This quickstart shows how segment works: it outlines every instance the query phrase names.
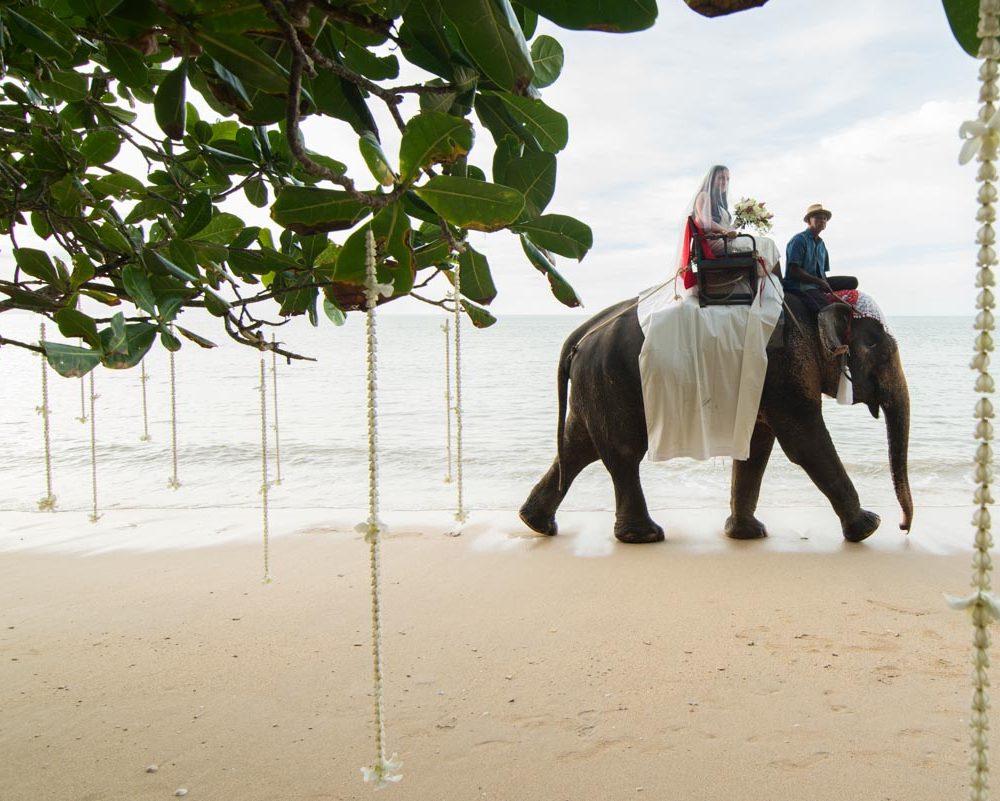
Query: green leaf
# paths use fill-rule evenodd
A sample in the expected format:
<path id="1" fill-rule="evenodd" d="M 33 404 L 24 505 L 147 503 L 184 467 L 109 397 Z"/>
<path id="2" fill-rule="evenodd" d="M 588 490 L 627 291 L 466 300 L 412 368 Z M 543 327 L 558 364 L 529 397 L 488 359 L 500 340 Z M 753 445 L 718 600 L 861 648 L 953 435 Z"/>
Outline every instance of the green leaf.
<path id="1" fill-rule="evenodd" d="M 86 161 L 88 166 L 102 165 L 112 160 L 117 156 L 120 149 L 121 141 L 117 133 L 110 130 L 97 130 L 87 135 L 80 146 L 80 152 Z"/>
<path id="2" fill-rule="evenodd" d="M 182 60 L 179 66 L 168 74 L 157 89 L 154 101 L 154 110 L 157 123 L 163 132 L 171 139 L 180 140 L 184 135 L 186 123 L 186 102 L 187 60 Z"/>
<path id="3" fill-rule="evenodd" d="M 56 285 L 60 284 L 60 277 L 48 254 L 41 250 L 23 247 L 14 249 L 15 260 L 20 270 L 35 278 L 39 279 L 49 284 Z"/>
<path id="4" fill-rule="evenodd" d="M 496 319 L 490 312 L 463 299 L 461 302 L 462 307 L 468 316 L 474 327 L 479 328 L 486 328 L 491 326 L 496 323 Z"/>
<path id="5" fill-rule="evenodd" d="M 404 22 L 400 29 L 400 41 L 408 61 L 426 70 L 449 80 L 453 79 L 453 70 L 452 63 L 455 58 L 455 48 L 446 33 L 441 7 L 436 0 L 411 0 L 406 9 Z"/>
<path id="6" fill-rule="evenodd" d="M 177 228 L 177 235 L 181 238 L 187 238 L 200 231 L 212 221 L 213 207 L 211 196 L 206 192 L 202 192 L 191 198 L 186 205 L 182 219 Z"/>
<path id="7" fill-rule="evenodd" d="M 510 163 L 521 156 L 523 149 L 523 143 L 515 135 L 506 135 L 498 142 L 494 153 L 492 165 L 492 173 L 494 181 L 505 185 L 510 185 L 506 179 L 506 172 Z"/>
<path id="8" fill-rule="evenodd" d="M 528 236 L 534 244 L 565 257 L 582 260 L 593 244 L 592 230 L 586 224 L 566 215 L 550 214 L 512 226 L 511 230 Z"/>
<path id="9" fill-rule="evenodd" d="M 57 59 L 68 62 L 72 59 L 71 53 L 47 31 L 55 24 L 61 25 L 50 12 L 43 9 L 22 4 L 17 11 L 9 7 L 5 9 L 12 38 L 23 46 L 25 50 L 45 58 Z"/>
<path id="10" fill-rule="evenodd" d="M 950 27 L 955 38 L 966 53 L 977 58 L 980 45 L 980 40 L 978 36 L 979 8 L 979 3 L 968 0 L 943 0 L 943 4 Z"/>
<path id="11" fill-rule="evenodd" d="M 265 182 L 259 176 L 247 182 L 244 186 L 244 193 L 248 201 L 254 206 L 258 208 L 262 208 L 268 205 L 269 199 L 268 190 Z"/>
<path id="12" fill-rule="evenodd" d="M 525 8 L 519 1 L 514 7 L 515 14 L 522 29 L 524 37 L 529 40 L 534 36 L 537 27 L 538 13 Z"/>
<path id="13" fill-rule="evenodd" d="M 514 189 L 473 179 L 448 176 L 436 176 L 421 187 L 414 189 L 415 193 L 447 221 L 461 228 L 483 231 L 494 231 L 506 227 L 519 216 L 524 206 L 524 197 Z"/>
<path id="14" fill-rule="evenodd" d="M 459 273 L 461 294 L 471 300 L 488 306 L 496 296 L 497 291 L 493 282 L 488 262 L 484 255 L 474 250 L 470 245 L 466 244 L 466 250 L 459 255 Z"/>
<path id="15" fill-rule="evenodd" d="M 52 229 L 45 215 L 37 211 L 33 211 L 30 216 L 32 228 L 37 236 L 44 240 L 49 238 L 52 234 Z"/>
<path id="16" fill-rule="evenodd" d="M 515 17 L 508 0 L 440 0 L 440 4 L 448 20 L 454 27 L 467 55 L 479 70 L 499 87 L 515 93 L 522 93 L 531 82 L 533 77 L 532 60 L 520 26 Z"/>
<path id="17" fill-rule="evenodd" d="M 359 149 L 363 158 L 371 173 L 382 186 L 393 186 L 396 177 L 378 140 L 370 131 L 365 131 L 359 139 Z"/>
<path id="18" fill-rule="evenodd" d="M 225 34 L 198 30 L 197 39 L 209 55 L 237 76 L 245 85 L 257 88 L 268 93 L 281 95 L 287 93 L 289 85 L 289 76 L 287 70 L 267 53 L 247 37 L 239 34 Z"/>
<path id="19" fill-rule="evenodd" d="M 310 187 L 294 187 L 286 186 L 279 192 L 271 210 L 271 218 L 279 225 L 300 234 L 309 234 L 350 229 L 370 213 L 371 209 L 363 205 L 344 191 Z"/>
<path id="20" fill-rule="evenodd" d="M 529 217 L 537 217 L 549 203 L 555 190 L 557 166 L 556 158 L 553 154 L 545 152 L 526 153 L 523 157 L 511 159 L 504 172 L 504 179 L 496 179 L 501 183 L 516 189 L 525 196 L 524 214 Z"/>
<path id="21" fill-rule="evenodd" d="M 220 212 L 214 216 L 208 224 L 189 239 L 193 241 L 208 242 L 220 245 L 228 245 L 244 228 L 244 221 L 232 213 Z"/>
<path id="22" fill-rule="evenodd" d="M 301 269 L 301 265 L 296 261 L 273 249 L 261 250 L 230 249 L 228 255 L 228 263 L 232 270 L 242 275 L 263 275 L 270 272 Z"/>
<path id="23" fill-rule="evenodd" d="M 66 308 L 56 313 L 54 319 L 58 325 L 61 334 L 68 338 L 80 338 L 93 348 L 100 350 L 101 346 L 101 341 L 98 334 L 95 321 L 85 314 L 75 309 Z"/>
<path id="24" fill-rule="evenodd" d="M 555 269 L 551 262 L 540 249 L 533 244 L 527 237 L 522 235 L 520 237 L 522 248 L 532 265 L 546 276 L 553 294 L 560 302 L 569 307 L 578 307 L 582 304 L 572 287 Z"/>
<path id="25" fill-rule="evenodd" d="M 398 266 L 390 272 L 395 295 L 406 294 L 413 288 L 414 255 L 411 244 L 412 232 L 409 219 L 400 203 L 393 203 L 380 211 L 373 219 L 371 226 L 380 253 L 392 256 Z M 380 282 L 385 282 L 386 273 L 379 269 L 378 278 Z M 382 268 L 384 264 L 380 262 L 377 267 Z"/>
<path id="26" fill-rule="evenodd" d="M 323 304 L 323 311 L 335 326 L 342 326 L 346 321 L 346 313 L 338 307 L 331 299 L 324 297 Z"/>
<path id="27" fill-rule="evenodd" d="M 408 122 L 400 143 L 400 164 L 401 178 L 404 183 L 411 181 L 416 177 L 420 170 L 434 163 L 451 163 L 468 153 L 472 146 L 473 138 L 472 126 L 468 121 L 440 112 L 422 112 Z"/>
<path id="28" fill-rule="evenodd" d="M 45 352 L 47 363 L 60 375 L 68 378 L 83 377 L 101 363 L 102 355 L 100 351 L 52 342 L 44 341 L 41 344 Z"/>
<path id="29" fill-rule="evenodd" d="M 377 134 L 377 126 L 360 91 L 356 85 L 338 76 L 326 71 L 320 71 L 319 75 L 310 82 L 318 110 L 323 114 L 347 122 L 359 136 L 368 130 Z"/>
<path id="30" fill-rule="evenodd" d="M 128 264 L 122 270 L 122 281 L 126 290 L 134 304 L 148 314 L 154 316 L 156 315 L 156 297 L 149 282 L 148 277 L 144 271 L 134 264 Z"/>
<path id="31" fill-rule="evenodd" d="M 132 88 L 141 88 L 147 86 L 149 82 L 149 72 L 141 56 L 136 50 L 129 46 L 115 42 L 106 42 L 105 47 L 108 69 L 118 80 Z"/>
<path id="32" fill-rule="evenodd" d="M 179 351 L 182 345 L 179 339 L 166 329 L 160 329 L 160 337 L 161 343 L 168 351 L 173 352 Z"/>
<path id="33" fill-rule="evenodd" d="M 155 340 L 157 330 L 156 326 L 146 323 L 126 324 L 120 332 L 107 329 L 101 332 L 101 338 L 104 345 L 104 352 L 101 362 L 104 366 L 113 369 L 128 369 L 138 364 L 149 350 Z M 113 342 L 115 347 L 110 347 Z"/>
<path id="34" fill-rule="evenodd" d="M 142 259 L 147 268 L 155 272 L 159 270 L 160 274 L 166 273 L 180 279 L 185 282 L 196 286 L 200 285 L 200 281 L 197 276 L 183 269 L 157 251 L 150 248 L 144 248 L 142 255 Z"/>
<path id="35" fill-rule="evenodd" d="M 481 123 L 489 130 L 498 146 L 506 137 L 512 137 L 522 142 L 525 148 L 532 151 L 538 151 L 540 147 L 533 134 L 528 131 L 524 124 L 515 119 L 506 106 L 499 98 L 491 93 L 487 94 L 481 92 L 476 95 L 474 106 Z"/>
<path id="36" fill-rule="evenodd" d="M 67 102 L 77 102 L 85 100 L 88 95 L 88 83 L 86 77 L 72 70 L 59 70 L 51 72 L 51 80 L 37 82 L 41 90 L 57 99 Z"/>
<path id="37" fill-rule="evenodd" d="M 505 93 L 490 92 L 484 93 L 499 99 L 513 118 L 524 126 L 534 137 L 543 150 L 554 153 L 563 149 L 568 141 L 568 123 L 566 117 L 548 106 L 542 100 L 516 96 Z"/>
<path id="38" fill-rule="evenodd" d="M 104 195 L 112 195 L 119 198 L 130 197 L 140 197 L 146 195 L 146 187 L 139 179 L 125 173 L 113 173 L 94 180 L 91 184 L 92 189 Z"/>
<path id="39" fill-rule="evenodd" d="M 534 87 L 543 88 L 553 84 L 560 74 L 564 63 L 564 52 L 559 42 L 553 38 L 545 35 L 541 35 L 531 43 L 531 55 L 534 67 Z"/>
<path id="40" fill-rule="evenodd" d="M 74 254 L 72 258 L 74 264 L 74 268 L 70 280 L 70 287 L 74 291 L 93 278 L 95 274 L 95 269 L 93 264 L 87 256 L 82 254 Z"/>
<path id="41" fill-rule="evenodd" d="M 563 28 L 574 30 L 595 30 L 624 33 L 645 30 L 653 25 L 657 16 L 656 0 L 618 0 L 611 2 L 604 0 L 517 0 L 524 6 L 535 11 Z"/>
<path id="42" fill-rule="evenodd" d="M 451 253 L 451 244 L 446 240 L 440 239 L 422 246 L 414 251 L 414 258 L 417 269 L 421 269 L 442 264 L 448 259 Z"/>
<path id="43" fill-rule="evenodd" d="M 180 332 L 183 336 L 201 347 L 207 349 L 211 349 L 217 347 L 215 343 L 181 326 L 176 326 L 176 330 Z"/>
<path id="44" fill-rule="evenodd" d="M 161 214 L 167 214 L 173 212 L 173 206 L 166 200 L 159 198 L 152 198 L 139 201 L 132 209 L 124 221 L 127 224 L 134 224 L 143 220 L 153 218 Z"/>
<path id="45" fill-rule="evenodd" d="M 112 353 L 121 354 L 127 352 L 127 337 L 125 327 L 125 321 L 123 313 L 118 312 L 111 318 L 109 328 L 101 332 L 103 349 Z"/>

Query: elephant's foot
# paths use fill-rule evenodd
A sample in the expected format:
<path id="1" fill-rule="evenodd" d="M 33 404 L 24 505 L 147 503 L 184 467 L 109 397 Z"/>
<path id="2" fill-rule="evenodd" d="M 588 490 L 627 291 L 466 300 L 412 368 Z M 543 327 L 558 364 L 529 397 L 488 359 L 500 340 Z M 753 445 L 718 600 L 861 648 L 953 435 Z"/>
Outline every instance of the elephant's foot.
<path id="1" fill-rule="evenodd" d="M 875 513 L 862 509 L 856 517 L 849 521 L 842 521 L 843 537 L 850 542 L 861 542 L 877 530 L 880 524 L 880 517 Z"/>
<path id="2" fill-rule="evenodd" d="M 636 544 L 658 542 L 665 540 L 663 528 L 648 518 L 643 522 L 624 522 L 616 521 L 614 532 L 615 537 L 623 543 Z"/>
<path id="3" fill-rule="evenodd" d="M 730 516 L 726 521 L 724 530 L 727 537 L 738 540 L 747 540 L 763 538 L 767 536 L 766 526 L 753 516 L 746 518 L 738 518 L 734 516 Z"/>
<path id="4" fill-rule="evenodd" d="M 519 517 L 522 522 L 532 530 L 538 533 L 553 536 L 558 533 L 558 527 L 554 515 L 540 513 L 535 509 L 532 508 L 530 502 L 526 502 L 521 508 L 519 512 Z"/>

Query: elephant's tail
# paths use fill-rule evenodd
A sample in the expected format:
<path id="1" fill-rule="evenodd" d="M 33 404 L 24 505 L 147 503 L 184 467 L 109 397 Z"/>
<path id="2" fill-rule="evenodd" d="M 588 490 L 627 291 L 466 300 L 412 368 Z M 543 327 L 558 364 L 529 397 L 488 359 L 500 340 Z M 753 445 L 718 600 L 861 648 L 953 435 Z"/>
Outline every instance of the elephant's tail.
<path id="1" fill-rule="evenodd" d="M 558 487 L 560 492 L 564 492 L 564 472 L 563 468 L 564 460 L 563 456 L 564 438 L 568 400 L 568 387 L 572 362 L 577 350 L 578 343 L 574 340 L 566 342 L 560 357 L 557 382 L 558 386 L 558 413 L 557 436 L 557 460 L 559 467 Z"/>

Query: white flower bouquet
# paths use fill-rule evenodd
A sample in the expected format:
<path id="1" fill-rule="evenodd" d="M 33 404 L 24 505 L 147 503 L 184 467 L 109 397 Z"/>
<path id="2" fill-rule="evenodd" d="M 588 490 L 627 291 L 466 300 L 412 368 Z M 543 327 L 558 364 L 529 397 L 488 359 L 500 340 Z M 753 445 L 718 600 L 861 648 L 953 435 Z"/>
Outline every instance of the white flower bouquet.
<path id="1" fill-rule="evenodd" d="M 767 210 L 764 203 L 751 198 L 742 198 L 734 207 L 735 215 L 734 220 L 735 226 L 739 229 L 751 228 L 760 233 L 768 233 L 772 228 L 773 213 Z"/>

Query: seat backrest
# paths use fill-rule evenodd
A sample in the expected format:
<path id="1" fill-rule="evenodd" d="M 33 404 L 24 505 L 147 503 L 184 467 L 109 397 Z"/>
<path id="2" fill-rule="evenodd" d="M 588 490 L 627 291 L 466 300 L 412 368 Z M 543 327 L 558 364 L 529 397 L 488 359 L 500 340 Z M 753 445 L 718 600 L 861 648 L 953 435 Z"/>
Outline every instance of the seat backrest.
<path id="1" fill-rule="evenodd" d="M 712 251 L 711 245 L 709 241 L 705 239 L 704 231 L 692 215 L 688 217 L 688 232 L 689 240 L 693 240 L 695 246 L 698 259 L 712 260 L 716 258 L 716 254 Z"/>

